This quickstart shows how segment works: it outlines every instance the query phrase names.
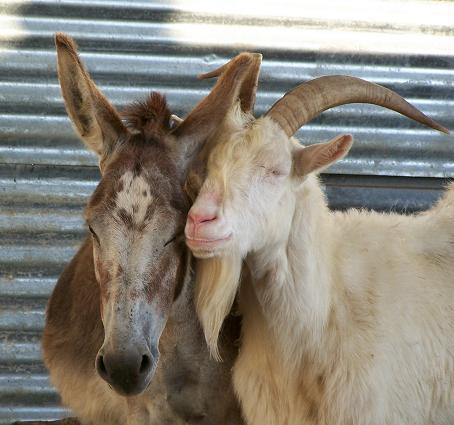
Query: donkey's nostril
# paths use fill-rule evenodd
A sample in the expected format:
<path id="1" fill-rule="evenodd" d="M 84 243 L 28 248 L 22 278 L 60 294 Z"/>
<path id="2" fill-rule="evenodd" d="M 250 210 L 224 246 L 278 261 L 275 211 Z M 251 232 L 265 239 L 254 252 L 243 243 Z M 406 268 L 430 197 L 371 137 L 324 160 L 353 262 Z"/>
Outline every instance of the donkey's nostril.
<path id="1" fill-rule="evenodd" d="M 150 369 L 151 365 L 151 360 L 149 356 L 145 354 L 145 355 L 142 356 L 142 359 L 139 371 L 139 373 L 143 374 L 144 373 L 148 373 Z"/>
<path id="2" fill-rule="evenodd" d="M 96 368 L 98 375 L 116 390 L 120 395 L 136 395 L 143 391 L 149 383 L 153 375 L 154 369 L 157 364 L 157 359 L 147 350 L 142 351 L 142 355 L 133 348 L 129 347 L 129 349 L 125 349 L 112 351 L 104 351 L 96 357 Z"/>
<path id="3" fill-rule="evenodd" d="M 99 355 L 96 361 L 96 365 L 98 372 L 102 377 L 106 377 L 107 375 L 107 371 L 104 362 L 103 356 L 101 355 Z"/>

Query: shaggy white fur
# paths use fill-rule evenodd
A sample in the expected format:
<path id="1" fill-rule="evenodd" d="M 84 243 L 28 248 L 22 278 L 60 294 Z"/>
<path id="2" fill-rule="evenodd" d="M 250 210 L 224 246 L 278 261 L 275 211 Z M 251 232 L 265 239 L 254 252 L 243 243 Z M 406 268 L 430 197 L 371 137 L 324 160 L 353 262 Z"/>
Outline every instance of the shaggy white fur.
<path id="1" fill-rule="evenodd" d="M 299 425 L 303 424 L 332 425 L 446 425 L 454 423 L 454 186 L 448 188 L 443 199 L 432 209 L 422 214 L 407 216 L 363 211 L 333 212 L 329 210 L 320 184 L 315 174 L 348 152 L 351 142 L 348 137 L 338 138 L 320 148 L 301 148 L 294 139 L 288 139 L 280 128 L 269 118 L 262 118 L 246 128 L 219 139 L 208 160 L 206 180 L 194 205 L 200 210 L 207 195 L 220 198 L 220 213 L 232 232 L 232 239 L 211 253 L 221 262 L 224 255 L 231 263 L 234 256 L 245 260 L 240 292 L 240 306 L 243 317 L 243 332 L 240 354 L 234 368 L 234 382 L 248 425 Z M 230 302 L 240 284 L 232 285 L 232 279 L 224 280 L 226 267 L 216 266 L 224 272 L 216 276 L 208 262 L 209 273 L 199 273 L 198 310 L 210 348 L 216 354 L 219 314 L 226 315 L 225 302 Z M 209 256 L 206 250 L 202 253 L 194 249 L 195 256 Z M 203 268 L 208 259 L 199 261 L 199 271 Z M 238 267 L 234 266 L 232 276 L 238 276 Z"/>

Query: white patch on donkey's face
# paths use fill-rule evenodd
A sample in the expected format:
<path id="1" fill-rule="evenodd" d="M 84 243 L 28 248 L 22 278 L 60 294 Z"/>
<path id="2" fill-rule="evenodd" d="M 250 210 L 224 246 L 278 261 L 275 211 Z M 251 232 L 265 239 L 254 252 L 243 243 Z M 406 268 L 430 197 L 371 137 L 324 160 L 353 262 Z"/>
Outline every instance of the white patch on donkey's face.
<path id="1" fill-rule="evenodd" d="M 150 191 L 150 187 L 144 175 L 134 173 L 128 170 L 119 178 L 119 191 L 115 194 L 113 210 L 105 216 L 104 225 L 99 227 L 99 234 L 101 241 L 101 245 L 94 244 L 94 254 L 97 278 L 109 299 L 112 294 L 117 298 L 127 290 L 133 290 L 141 294 L 146 281 L 149 265 L 152 260 L 151 255 L 144 255 L 152 252 L 153 238 L 146 237 L 147 233 L 151 232 L 159 226 L 154 222 L 157 218 L 155 214 L 151 215 L 149 210 L 155 200 Z M 124 285 L 126 275 L 128 287 Z M 106 320 L 109 314 L 105 311 Z"/>
<path id="2" fill-rule="evenodd" d="M 146 174 L 138 174 L 127 170 L 119 179 L 119 186 L 114 199 L 113 211 L 109 212 L 103 234 L 105 245 L 101 248 L 102 256 L 100 263 L 108 273 L 101 273 L 101 286 L 105 285 L 104 291 L 107 295 L 106 302 L 103 307 L 103 320 L 105 332 L 105 339 L 103 347 L 115 347 L 120 344 L 122 336 L 127 334 L 130 340 L 139 339 L 143 336 L 140 331 L 148 319 L 148 333 L 159 335 L 164 317 L 157 313 L 153 315 L 153 320 L 149 321 L 150 311 L 156 311 L 146 305 L 154 305 L 157 301 L 150 298 L 150 293 L 147 289 L 156 266 L 159 264 L 162 242 L 169 232 L 168 225 L 160 213 L 160 208 L 156 204 L 157 198 L 150 193 L 151 189 Z M 103 282 L 102 275 L 108 276 L 108 281 Z"/>
<path id="3" fill-rule="evenodd" d="M 120 181 L 123 185 L 123 189 L 117 193 L 116 200 L 116 209 L 124 211 L 132 217 L 134 224 L 139 225 L 145 222 L 147 210 L 153 199 L 150 192 L 149 184 L 141 174 L 137 175 L 130 171 L 127 171 L 121 176 Z"/>

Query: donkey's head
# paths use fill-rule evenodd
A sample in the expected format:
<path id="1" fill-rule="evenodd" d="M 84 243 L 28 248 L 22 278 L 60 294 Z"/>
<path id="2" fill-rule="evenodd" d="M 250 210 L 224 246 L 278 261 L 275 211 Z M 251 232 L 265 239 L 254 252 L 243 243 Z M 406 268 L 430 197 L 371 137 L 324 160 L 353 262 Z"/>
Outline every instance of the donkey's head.
<path id="1" fill-rule="evenodd" d="M 133 104 L 127 108 L 122 119 L 115 109 L 97 88 L 79 59 L 76 46 L 70 37 L 58 33 L 56 40 L 58 63 L 58 74 L 66 108 L 75 129 L 88 148 L 97 153 L 102 177 L 86 208 L 86 220 L 93 239 L 93 254 L 96 276 L 100 289 L 100 310 L 105 332 L 104 342 L 98 353 L 96 367 L 99 375 L 121 394 L 134 395 L 144 390 L 151 381 L 159 356 L 158 343 L 172 306 L 190 275 L 189 260 L 181 237 L 189 204 L 182 188 L 189 164 L 204 142 L 218 127 L 227 111 L 238 97 L 242 97 L 246 83 L 254 71 L 250 55 L 243 54 L 234 59 L 224 71 L 210 94 L 182 121 L 172 118 L 164 97 L 154 92 L 146 101 Z M 250 92 L 251 97 L 255 91 L 254 87 Z"/>
<path id="2" fill-rule="evenodd" d="M 293 215 L 298 196 L 305 196 L 300 189 L 308 175 L 318 172 L 346 155 L 352 144 L 352 136 L 340 136 L 326 143 L 302 147 L 292 137 L 300 127 L 326 109 L 343 104 L 357 102 L 377 104 L 392 109 L 435 129 L 447 132 L 447 130 L 420 112 L 391 90 L 356 78 L 344 76 L 324 77 L 302 84 L 287 94 L 262 117 L 249 126 L 219 139 L 209 154 L 206 169 L 206 176 L 198 196 L 189 213 L 185 231 L 187 243 L 196 256 L 202 258 L 216 257 L 224 259 L 203 261 L 198 275 L 197 308 L 211 349 L 215 352 L 218 333 L 224 316 L 230 309 L 238 284 L 240 260 L 248 254 L 286 241 L 289 235 Z M 224 260 L 228 262 L 228 266 L 223 265 Z M 203 270 L 211 265 L 208 271 Z M 198 278 L 205 275 L 206 279 Z"/>

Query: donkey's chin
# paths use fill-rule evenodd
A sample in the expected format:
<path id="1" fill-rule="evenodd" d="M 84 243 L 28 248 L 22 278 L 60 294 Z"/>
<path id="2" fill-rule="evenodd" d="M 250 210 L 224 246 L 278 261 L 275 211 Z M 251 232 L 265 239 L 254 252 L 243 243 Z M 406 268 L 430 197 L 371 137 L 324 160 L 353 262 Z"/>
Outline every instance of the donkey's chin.
<path id="1" fill-rule="evenodd" d="M 112 383 L 108 385 L 118 394 L 125 397 L 130 397 L 137 396 L 145 392 L 152 383 L 152 379 L 154 375 L 154 370 L 146 379 L 139 383 L 132 383 L 128 381 L 121 382 L 117 383 Z"/>
<path id="2" fill-rule="evenodd" d="M 229 252 L 232 244 L 232 235 L 231 233 L 226 236 L 220 238 L 214 239 L 205 239 L 193 238 L 186 236 L 186 243 L 189 249 L 191 250 L 195 257 L 203 259 L 210 258 L 223 255 Z"/>

